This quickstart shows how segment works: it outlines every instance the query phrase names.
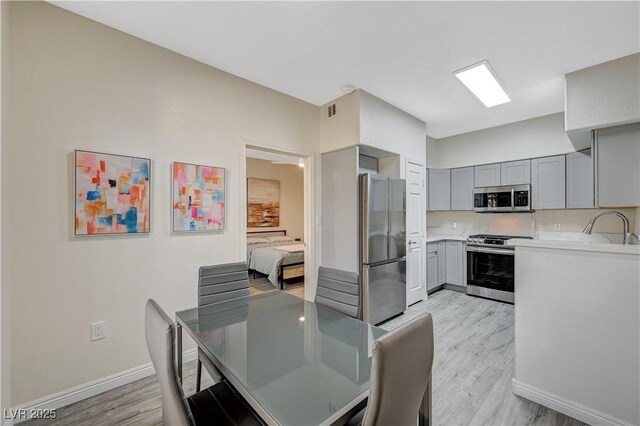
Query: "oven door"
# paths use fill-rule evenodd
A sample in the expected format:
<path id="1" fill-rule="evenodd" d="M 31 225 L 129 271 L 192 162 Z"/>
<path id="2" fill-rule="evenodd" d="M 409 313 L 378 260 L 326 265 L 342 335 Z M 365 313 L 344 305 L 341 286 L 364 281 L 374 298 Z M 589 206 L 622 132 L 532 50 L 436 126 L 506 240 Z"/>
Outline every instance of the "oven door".
<path id="1" fill-rule="evenodd" d="M 515 254 L 513 250 L 507 249 L 467 246 L 467 284 L 468 288 L 467 293 L 470 294 L 504 301 L 513 303 L 514 281 L 514 266 Z"/>

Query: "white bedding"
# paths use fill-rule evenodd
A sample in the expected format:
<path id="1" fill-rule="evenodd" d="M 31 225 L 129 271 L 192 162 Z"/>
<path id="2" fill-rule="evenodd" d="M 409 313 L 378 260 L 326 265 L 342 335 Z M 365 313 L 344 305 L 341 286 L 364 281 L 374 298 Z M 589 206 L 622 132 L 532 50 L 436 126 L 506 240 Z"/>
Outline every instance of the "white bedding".
<path id="1" fill-rule="evenodd" d="M 281 247 L 302 245 L 304 248 L 304 243 L 292 244 L 293 241 L 280 241 L 265 243 L 247 244 L 247 262 L 248 268 L 267 275 L 270 282 L 277 286 L 279 270 L 282 265 L 285 265 L 304 262 L 304 250 L 291 252 L 287 250 L 278 250 Z"/>

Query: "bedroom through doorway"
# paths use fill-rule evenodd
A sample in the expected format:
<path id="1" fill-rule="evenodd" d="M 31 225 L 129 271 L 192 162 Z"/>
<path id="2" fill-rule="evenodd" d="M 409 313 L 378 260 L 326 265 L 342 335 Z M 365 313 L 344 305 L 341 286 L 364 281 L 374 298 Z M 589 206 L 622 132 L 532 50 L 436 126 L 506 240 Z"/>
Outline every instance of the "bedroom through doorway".
<path id="1" fill-rule="evenodd" d="M 247 262 L 249 270 L 249 280 L 252 294 L 280 289 L 304 299 L 305 267 L 305 240 L 304 236 L 305 224 L 305 176 L 304 171 L 305 159 L 296 156 L 262 150 L 248 147 L 246 151 L 246 220 Z"/>

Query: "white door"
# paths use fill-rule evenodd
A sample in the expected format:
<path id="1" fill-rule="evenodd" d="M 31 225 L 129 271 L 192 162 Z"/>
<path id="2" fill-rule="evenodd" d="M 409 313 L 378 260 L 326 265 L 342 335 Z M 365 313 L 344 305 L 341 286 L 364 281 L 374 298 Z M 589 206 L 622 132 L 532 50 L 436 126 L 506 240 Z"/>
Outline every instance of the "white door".
<path id="1" fill-rule="evenodd" d="M 425 195 L 425 166 L 407 160 L 406 167 L 406 223 L 407 245 L 407 306 L 425 299 L 426 293 L 426 276 L 425 271 L 426 263 L 424 234 L 425 236 L 425 218 L 426 214 Z"/>

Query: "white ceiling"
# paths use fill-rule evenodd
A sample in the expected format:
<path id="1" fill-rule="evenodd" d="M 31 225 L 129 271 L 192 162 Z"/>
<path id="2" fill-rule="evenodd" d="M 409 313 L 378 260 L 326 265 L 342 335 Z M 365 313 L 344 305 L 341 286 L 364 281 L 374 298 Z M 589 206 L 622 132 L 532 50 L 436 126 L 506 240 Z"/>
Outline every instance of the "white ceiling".
<path id="1" fill-rule="evenodd" d="M 576 70 L 640 51 L 640 2 L 358 2 L 130 2 L 54 2 L 56 5 L 223 70 L 319 106 L 342 95 L 339 86 L 348 83 L 367 91 L 427 122 L 427 134 L 439 138 L 558 112 L 564 109 L 564 73 Z M 512 103 L 487 109 L 452 76 L 452 72 L 486 58 L 505 84 Z"/>

